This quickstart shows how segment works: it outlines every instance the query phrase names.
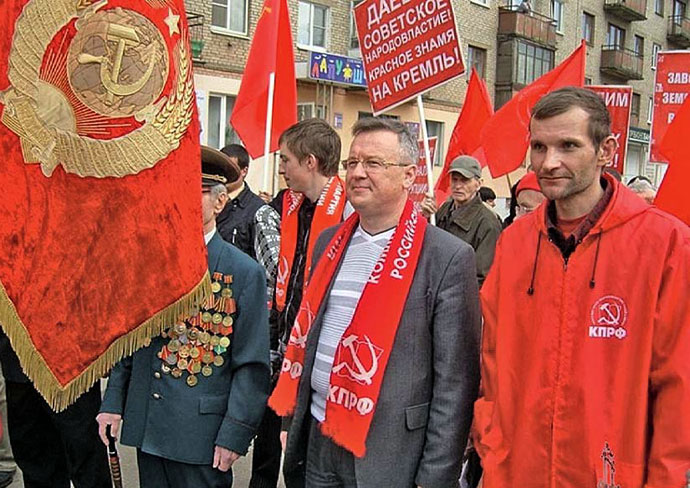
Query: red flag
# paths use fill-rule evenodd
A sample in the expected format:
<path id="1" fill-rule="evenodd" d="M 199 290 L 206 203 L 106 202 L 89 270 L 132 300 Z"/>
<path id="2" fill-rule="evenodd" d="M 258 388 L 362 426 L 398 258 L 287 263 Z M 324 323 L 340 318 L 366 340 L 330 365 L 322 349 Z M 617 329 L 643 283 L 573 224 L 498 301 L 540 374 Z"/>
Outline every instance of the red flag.
<path id="1" fill-rule="evenodd" d="M 654 203 L 659 208 L 674 215 L 690 225 L 690 206 L 687 201 L 687 183 L 690 179 L 690 145 L 687 144 L 688 134 L 690 134 L 690 97 L 688 97 L 668 127 L 660 146 L 660 153 L 669 161 L 669 165 Z"/>
<path id="2" fill-rule="evenodd" d="M 264 154 L 270 73 L 275 73 L 275 85 L 272 123 L 271 128 L 270 151 L 278 150 L 278 140 L 283 131 L 297 122 L 297 101 L 292 38 L 290 25 L 289 12 L 286 0 L 266 0 L 255 31 L 240 89 L 230 120 L 231 124 L 240 137 L 252 158 L 257 158 Z"/>
<path id="3" fill-rule="evenodd" d="M 458 155 L 472 155 L 478 159 L 483 166 L 487 163 L 482 154 L 472 154 L 480 148 L 480 134 L 483 127 L 493 114 L 493 108 L 486 85 L 473 68 L 464 103 L 451 137 L 443 169 L 435 187 L 435 195 L 436 201 L 439 206 L 446 200 L 449 194 L 449 177 L 448 170 L 451 163 Z"/>
<path id="4" fill-rule="evenodd" d="M 583 40 L 581 45 L 567 58 L 558 66 L 518 92 L 513 98 L 497 111 L 491 119 L 485 125 L 481 135 L 481 145 L 484 150 L 491 173 L 494 178 L 504 175 L 518 168 L 523 162 L 529 143 L 529 125 L 532 108 L 543 95 L 551 91 L 567 86 L 582 86 L 584 81 L 584 75 L 586 52 L 586 45 Z"/>
<path id="5" fill-rule="evenodd" d="M 210 287 L 201 216 L 199 128 L 195 110 L 192 62 L 183 0 L 160 2 L 119 0 L 102 5 L 64 0 L 4 0 L 0 22 L 0 148 L 2 155 L 0 214 L 0 322 L 27 375 L 53 408 L 62 410 L 119 361 L 193 309 L 195 303 Z"/>

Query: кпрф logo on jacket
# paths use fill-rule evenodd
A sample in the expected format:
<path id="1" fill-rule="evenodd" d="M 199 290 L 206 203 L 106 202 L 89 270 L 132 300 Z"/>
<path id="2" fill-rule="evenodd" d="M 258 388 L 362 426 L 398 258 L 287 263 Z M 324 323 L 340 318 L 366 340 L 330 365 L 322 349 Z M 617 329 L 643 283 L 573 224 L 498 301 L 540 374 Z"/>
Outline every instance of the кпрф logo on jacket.
<path id="1" fill-rule="evenodd" d="M 628 312 L 627 306 L 622 298 L 611 295 L 607 295 L 597 300 L 592 307 L 590 313 L 591 323 L 589 327 L 589 337 L 594 338 L 613 338 L 624 339 L 627 335 L 627 331 L 624 327 L 627 320 Z"/>

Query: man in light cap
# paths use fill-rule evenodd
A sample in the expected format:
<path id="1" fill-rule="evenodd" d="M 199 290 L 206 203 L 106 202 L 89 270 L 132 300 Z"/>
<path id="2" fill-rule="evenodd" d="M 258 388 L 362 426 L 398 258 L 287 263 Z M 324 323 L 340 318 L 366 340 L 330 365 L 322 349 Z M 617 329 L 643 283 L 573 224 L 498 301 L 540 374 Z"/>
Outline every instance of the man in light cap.
<path id="1" fill-rule="evenodd" d="M 482 183 L 480 163 L 475 159 L 469 156 L 458 156 L 451 164 L 449 169 L 451 197 L 437 210 L 433 197 L 427 197 L 422 204 L 422 210 L 427 217 L 435 212 L 437 226 L 455 235 L 471 245 L 475 252 L 476 256 L 478 282 L 481 287 L 493 261 L 495 247 L 502 227 L 493 213 L 482 202 L 478 193 Z"/>
<path id="2" fill-rule="evenodd" d="M 174 324 L 131 357 L 124 359 L 113 369 L 97 421 L 102 440 L 107 444 L 105 430 L 108 425 L 116 436 L 123 419 L 122 443 L 137 448 L 140 485 L 145 488 L 187 488 L 192 486 L 206 488 L 226 488 L 232 485 L 232 463 L 246 453 L 262 417 L 269 389 L 269 335 L 266 300 L 266 283 L 263 268 L 244 253 L 222 239 L 216 229 L 215 221 L 228 199 L 226 185 L 238 179 L 240 170 L 230 158 L 215 149 L 202 147 L 202 211 L 204 236 L 208 251 L 208 262 L 213 294 L 201 303 L 189 319 Z"/>

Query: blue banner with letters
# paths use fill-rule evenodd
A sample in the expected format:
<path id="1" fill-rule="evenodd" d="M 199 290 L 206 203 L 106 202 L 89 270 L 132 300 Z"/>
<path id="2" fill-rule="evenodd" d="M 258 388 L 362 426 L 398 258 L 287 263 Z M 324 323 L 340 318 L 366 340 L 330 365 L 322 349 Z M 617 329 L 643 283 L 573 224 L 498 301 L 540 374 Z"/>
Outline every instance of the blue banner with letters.
<path id="1" fill-rule="evenodd" d="M 363 87 L 367 86 L 365 76 L 363 62 L 359 59 L 351 58 L 333 54 L 310 52 L 310 57 L 308 73 L 308 77 L 312 79 Z"/>

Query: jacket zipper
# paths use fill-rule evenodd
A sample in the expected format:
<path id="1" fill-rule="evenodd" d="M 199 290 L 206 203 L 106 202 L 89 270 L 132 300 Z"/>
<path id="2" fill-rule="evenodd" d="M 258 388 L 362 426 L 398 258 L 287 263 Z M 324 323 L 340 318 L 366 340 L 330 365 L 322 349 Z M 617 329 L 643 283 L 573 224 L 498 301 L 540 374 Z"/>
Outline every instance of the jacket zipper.
<path id="1" fill-rule="evenodd" d="M 555 481 L 555 420 L 561 373 L 562 339 L 565 327 L 565 309 L 567 274 L 568 264 L 569 258 L 563 257 L 556 245 L 556 247 L 563 260 L 563 270 L 561 288 L 561 301 L 560 320 L 558 332 L 558 345 L 556 353 L 556 375 L 554 387 L 553 407 L 550 425 L 550 458 L 549 462 L 550 480 L 549 485 L 553 488 L 557 488 Z"/>

